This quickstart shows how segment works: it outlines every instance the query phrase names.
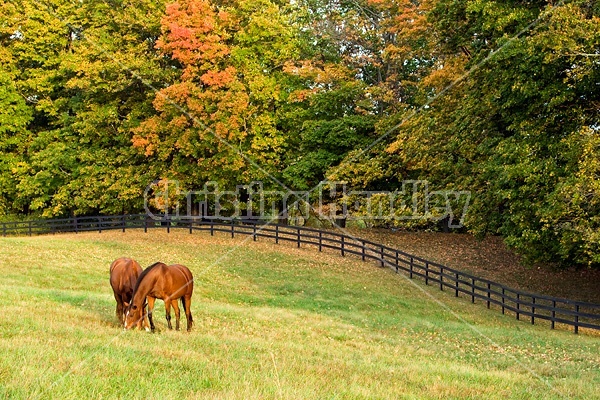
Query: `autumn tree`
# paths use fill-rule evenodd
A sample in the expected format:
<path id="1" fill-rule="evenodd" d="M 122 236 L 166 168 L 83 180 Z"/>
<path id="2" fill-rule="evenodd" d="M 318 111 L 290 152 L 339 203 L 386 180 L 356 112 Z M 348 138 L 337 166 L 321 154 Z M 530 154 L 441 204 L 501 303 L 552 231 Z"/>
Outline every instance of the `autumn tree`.
<path id="1" fill-rule="evenodd" d="M 347 173 L 363 166 L 350 166 L 356 155 L 365 163 L 370 162 L 371 157 L 365 157 L 363 151 L 379 140 L 383 128 L 378 125 L 391 116 L 410 108 L 414 105 L 416 84 L 422 69 L 431 63 L 423 57 L 418 57 L 409 52 L 423 46 L 418 39 L 409 39 L 409 33 L 400 34 L 399 23 L 408 19 L 408 8 L 412 17 L 421 18 L 409 2 L 366 0 L 357 1 L 329 0 L 307 0 L 302 3 L 308 16 L 305 31 L 312 36 L 310 41 L 316 44 L 311 59 L 296 67 L 295 72 L 306 79 L 309 89 L 301 92 L 299 97 L 305 105 L 295 135 L 300 138 L 300 150 L 295 159 L 291 159 L 285 171 L 286 178 L 296 187 L 303 189 L 314 188 L 322 179 L 341 180 L 352 180 L 365 181 L 360 174 Z M 387 157 L 381 145 L 366 154 L 380 160 Z M 372 182 L 368 186 L 378 186 Z"/>
<path id="2" fill-rule="evenodd" d="M 552 4 L 542 1 L 445 0 L 185 0 L 169 4 L 148 1 L 72 2 L 57 0 L 45 3 L 12 0 L 2 2 L 0 30 L 0 213 L 30 213 L 53 216 L 141 211 L 145 186 L 156 179 L 177 179 L 184 189 L 200 189 L 205 181 L 216 181 L 226 187 L 261 179 L 273 188 L 313 189 L 325 178 L 344 181 L 353 189 L 397 190 L 407 178 L 428 180 L 434 189 L 467 190 L 473 194 L 465 228 L 476 235 L 502 235 L 508 243 L 532 260 L 591 265 L 600 264 L 599 109 L 600 10 L 596 1 L 581 0 Z"/>
<path id="3" fill-rule="evenodd" d="M 0 215 L 17 211 L 12 201 L 17 198 L 17 180 L 14 173 L 14 169 L 18 164 L 23 162 L 25 145 L 31 134 L 27 129 L 32 119 L 32 110 L 28 103 L 27 98 L 22 95 L 15 83 L 19 70 L 15 59 L 8 50 L 7 44 L 21 37 L 13 22 L 17 19 L 17 9 L 11 4 L 2 3 L 2 15 L 7 22 L 0 27 L 0 144 Z"/>
<path id="4" fill-rule="evenodd" d="M 170 71 L 154 47 L 159 31 L 162 6 L 154 2 L 137 2 L 133 9 L 125 2 L 81 2 L 76 5 L 60 1 L 46 4 L 24 1 L 11 3 L 1 9 L 6 17 L 2 39 L 4 64 L 3 73 L 14 82 L 4 88 L 20 95 L 21 99 L 10 100 L 22 110 L 12 121 L 27 128 L 16 137 L 17 132 L 11 128 L 12 140 L 10 162 L 4 163 L 4 176 L 10 176 L 9 188 L 13 191 L 2 196 L 12 212 L 33 212 L 48 216 L 57 216 L 98 212 L 112 213 L 138 210 L 142 204 L 143 182 L 152 180 L 150 171 L 131 146 L 131 127 L 135 126 L 151 112 L 150 101 L 152 88 L 168 82 Z"/>
<path id="5" fill-rule="evenodd" d="M 170 57 L 178 63 L 181 72 L 178 81 L 159 91 L 153 102 L 158 115 L 148 119 L 137 129 L 134 144 L 148 159 L 169 165 L 164 175 L 178 180 L 188 189 L 198 189 L 207 180 L 216 181 L 228 187 L 256 180 L 277 183 L 286 153 L 293 142 L 284 130 L 288 114 L 295 105 L 288 101 L 290 95 L 301 83 L 298 78 L 285 72 L 283 68 L 287 61 L 299 58 L 301 50 L 296 31 L 293 27 L 295 12 L 291 5 L 264 0 L 250 0 L 218 3 L 200 0 L 176 2 L 168 6 L 162 22 L 162 34 L 157 46 L 165 56 Z"/>
<path id="6" fill-rule="evenodd" d="M 422 90 L 429 91 L 432 101 L 416 115 L 398 125 L 394 143 L 387 150 L 399 156 L 414 173 L 442 187 L 471 190 L 474 196 L 467 223 L 471 231 L 478 234 L 501 234 L 512 247 L 534 260 L 581 264 L 597 263 L 597 192 L 593 182 L 598 147 L 594 144 L 599 121 L 598 92 L 592 82 L 598 82 L 597 45 L 600 32 L 597 8 L 584 1 L 555 7 L 533 2 L 437 2 L 433 3 L 428 19 L 431 28 L 440 39 L 435 46 L 437 67 L 421 83 Z"/>

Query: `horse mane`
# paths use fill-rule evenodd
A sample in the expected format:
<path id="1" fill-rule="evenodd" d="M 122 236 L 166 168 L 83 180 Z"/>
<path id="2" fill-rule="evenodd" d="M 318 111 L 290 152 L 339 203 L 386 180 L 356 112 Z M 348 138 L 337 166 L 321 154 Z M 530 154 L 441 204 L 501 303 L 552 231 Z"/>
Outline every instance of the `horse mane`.
<path id="1" fill-rule="evenodd" d="M 155 262 L 155 263 L 151 265 L 142 271 L 142 273 L 138 276 L 137 280 L 133 289 L 132 302 L 133 300 L 133 296 L 137 291 L 140 284 L 147 274 L 152 270 L 158 265 L 161 264 L 165 264 L 161 262 Z"/>

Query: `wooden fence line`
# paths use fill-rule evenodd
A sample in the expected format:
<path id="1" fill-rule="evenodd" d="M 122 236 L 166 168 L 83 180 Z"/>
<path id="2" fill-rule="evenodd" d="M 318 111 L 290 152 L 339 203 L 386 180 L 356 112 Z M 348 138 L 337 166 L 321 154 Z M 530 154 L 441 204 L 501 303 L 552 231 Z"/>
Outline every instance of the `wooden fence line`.
<path id="1" fill-rule="evenodd" d="M 237 234 L 252 236 L 254 242 L 259 238 L 275 239 L 275 243 L 286 242 L 292 243 L 299 247 L 303 245 L 313 245 L 320 251 L 326 249 L 339 251 L 342 256 L 351 255 L 359 257 L 364 261 L 369 260 L 375 261 L 382 267 L 388 267 L 399 273 L 406 273 L 411 280 L 417 277 L 422 278 L 427 285 L 437 285 L 442 291 L 447 290 L 453 293 L 455 297 L 466 296 L 473 303 L 479 300 L 485 303 L 487 308 L 498 307 L 503 314 L 508 311 L 514 314 L 516 319 L 528 318 L 533 325 L 536 319 L 549 321 L 553 330 L 557 323 L 573 326 L 574 333 L 578 333 L 580 327 L 600 330 L 600 305 L 596 304 L 530 293 L 510 288 L 496 282 L 475 276 L 389 247 L 382 244 L 326 230 L 304 227 L 274 224 L 265 224 L 257 220 L 220 222 L 215 220 L 181 219 L 170 218 L 156 219 L 143 214 L 130 215 L 79 217 L 56 219 L 6 222 L 0 222 L 2 236 L 50 234 L 65 232 L 84 232 L 88 231 L 123 230 L 142 227 L 146 233 L 149 228 L 163 227 L 169 232 L 172 228 L 202 231 L 208 231 L 212 236 L 217 232 L 229 234 L 233 237 Z"/>

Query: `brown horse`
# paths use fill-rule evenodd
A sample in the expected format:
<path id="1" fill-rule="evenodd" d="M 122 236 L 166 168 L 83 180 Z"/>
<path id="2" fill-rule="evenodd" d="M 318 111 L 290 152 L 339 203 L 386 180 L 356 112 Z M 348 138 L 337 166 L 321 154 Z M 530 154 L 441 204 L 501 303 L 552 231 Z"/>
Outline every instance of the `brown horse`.
<path id="1" fill-rule="evenodd" d="M 125 309 L 129 304 L 133 294 L 133 290 L 138 277 L 142 272 L 142 268 L 138 262 L 130 258 L 122 257 L 112 261 L 110 268 L 110 283 L 113 290 L 115 299 L 117 303 L 116 310 L 116 315 L 122 325 L 124 322 L 124 313 Z"/>
<path id="2" fill-rule="evenodd" d="M 147 298 L 148 306 L 148 318 L 151 330 L 155 330 L 152 316 L 155 300 L 160 299 L 164 300 L 168 328 L 172 329 L 170 310 L 171 306 L 175 309 L 176 329 L 180 329 L 180 310 L 176 300 L 180 299 L 187 319 L 187 331 L 191 330 L 193 322 L 191 311 L 191 299 L 193 291 L 193 278 L 189 269 L 183 265 L 177 264 L 168 266 L 161 262 L 157 262 L 145 269 L 138 278 L 135 286 L 131 303 L 126 310 L 124 326 L 129 329 L 135 326 L 141 327 L 142 319 L 144 315 L 144 303 Z"/>

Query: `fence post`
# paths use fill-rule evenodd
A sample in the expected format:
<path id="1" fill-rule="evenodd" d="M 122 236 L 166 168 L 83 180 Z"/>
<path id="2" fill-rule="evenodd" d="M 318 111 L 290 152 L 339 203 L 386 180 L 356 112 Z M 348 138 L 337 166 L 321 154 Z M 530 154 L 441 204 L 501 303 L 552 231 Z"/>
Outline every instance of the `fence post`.
<path id="1" fill-rule="evenodd" d="M 231 226 L 231 237 L 234 238 L 235 232 L 234 222 L 232 219 Z M 213 221 L 211 221 L 211 235 L 213 235 Z"/>
<path id="2" fill-rule="evenodd" d="M 519 320 L 520 312 L 520 294 L 518 293 L 516 293 L 517 298 L 516 303 L 516 310 L 517 308 L 516 315 L 516 319 Z"/>
<path id="3" fill-rule="evenodd" d="M 365 261 L 366 259 L 366 245 L 365 241 L 362 241 L 361 246 L 361 251 L 362 261 Z"/>
<path id="4" fill-rule="evenodd" d="M 409 279 L 413 279 L 413 273 L 414 263 L 414 259 L 411 255 L 410 259 L 409 268 Z"/>
<path id="5" fill-rule="evenodd" d="M 457 273 L 455 273 L 455 280 L 456 278 L 455 285 L 455 297 L 458 297 L 459 295 L 459 274 Z"/>
<path id="6" fill-rule="evenodd" d="M 575 309 L 576 313 L 575 318 L 574 333 L 577 334 L 578 334 L 579 324 L 579 318 L 580 306 L 578 305 L 576 305 Z"/>
<path id="7" fill-rule="evenodd" d="M 253 224 L 253 231 L 252 235 L 253 237 L 253 241 L 256 241 L 257 240 L 256 235 L 256 224 Z"/>
<path id="8" fill-rule="evenodd" d="M 489 310 L 490 306 L 491 290 L 491 285 L 488 281 L 487 286 L 487 307 Z M 502 302 L 504 302 L 504 296 L 502 296 Z"/>
<path id="9" fill-rule="evenodd" d="M 322 233 L 323 232 L 319 231 L 319 250 L 321 253 L 322 249 Z"/>
<path id="10" fill-rule="evenodd" d="M 101 217 L 98 217 L 98 227 L 99 233 L 102 233 L 102 222 Z"/>
<path id="11" fill-rule="evenodd" d="M 189 233 L 192 234 L 193 230 L 193 217 L 191 217 L 189 221 Z"/>
<path id="12" fill-rule="evenodd" d="M 443 291 L 443 278 L 444 268 L 442 265 L 440 268 L 440 290 Z"/>
<path id="13" fill-rule="evenodd" d="M 301 243 L 300 232 L 300 228 L 298 227 L 296 228 L 297 232 L 297 247 L 300 248 Z"/>
<path id="14" fill-rule="evenodd" d="M 210 232 L 211 236 L 214 236 L 214 222 L 212 219 L 210 222 Z M 232 221 L 232 231 L 233 229 L 233 219 Z"/>
<path id="15" fill-rule="evenodd" d="M 148 227 L 148 216 L 146 213 L 144 216 L 144 232 L 147 233 Z"/>
<path id="16" fill-rule="evenodd" d="M 28 226 L 29 237 L 30 236 L 32 236 L 32 221 L 29 221 Z"/>
<path id="17" fill-rule="evenodd" d="M 506 313 L 505 312 L 505 290 L 506 289 L 502 288 L 502 314 Z"/>
<path id="18" fill-rule="evenodd" d="M 427 262 L 425 262 L 425 281 L 426 285 L 428 285 L 429 277 L 429 263 Z"/>
<path id="19" fill-rule="evenodd" d="M 76 216 L 74 218 L 74 227 L 75 233 L 78 233 L 78 220 Z"/>
<path id="20" fill-rule="evenodd" d="M 383 267 L 385 266 L 384 257 L 384 245 L 380 246 L 380 257 L 381 267 Z"/>
<path id="21" fill-rule="evenodd" d="M 533 295 L 532 297 L 532 309 L 531 307 L 532 313 L 531 318 L 531 322 L 532 326 L 534 324 L 535 310 L 535 299 L 536 299 Z"/>
<path id="22" fill-rule="evenodd" d="M 275 226 L 275 241 L 277 245 L 279 242 L 279 226 L 277 223 Z"/>
<path id="23" fill-rule="evenodd" d="M 395 268 L 397 274 L 399 271 L 399 253 L 396 249 L 395 254 Z"/>
<path id="24" fill-rule="evenodd" d="M 552 316 L 551 323 L 551 329 L 553 329 L 555 328 L 555 324 L 556 308 L 556 300 L 553 300 L 552 303 L 552 307 L 553 305 L 551 316 Z"/>
<path id="25" fill-rule="evenodd" d="M 170 218 L 167 218 L 167 233 L 170 233 L 171 222 Z"/>
<path id="26" fill-rule="evenodd" d="M 473 278 L 471 278 L 471 282 L 472 286 L 471 285 L 472 293 L 472 303 L 475 303 L 475 279 Z"/>
<path id="27" fill-rule="evenodd" d="M 344 235 L 341 235 L 341 255 L 344 256 L 345 256 L 345 239 Z"/>
<path id="28" fill-rule="evenodd" d="M 124 213 L 121 217 L 122 228 L 122 232 L 125 232 L 126 226 L 126 221 Z"/>

